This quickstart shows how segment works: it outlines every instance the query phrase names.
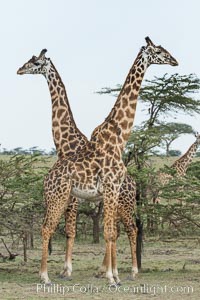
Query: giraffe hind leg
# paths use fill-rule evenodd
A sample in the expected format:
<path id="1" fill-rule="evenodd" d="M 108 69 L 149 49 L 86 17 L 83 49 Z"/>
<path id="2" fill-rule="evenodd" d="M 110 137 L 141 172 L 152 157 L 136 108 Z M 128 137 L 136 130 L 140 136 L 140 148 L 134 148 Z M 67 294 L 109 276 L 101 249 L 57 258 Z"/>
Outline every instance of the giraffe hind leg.
<path id="1" fill-rule="evenodd" d="M 137 229 L 136 225 L 134 222 L 133 218 L 133 214 L 135 210 L 136 198 L 136 185 L 132 178 L 129 176 L 127 176 L 122 185 L 120 191 L 118 210 L 118 214 L 123 224 L 128 237 L 131 250 L 132 266 L 131 280 L 133 280 L 138 272 L 137 262 L 136 251 L 136 247 Z"/>
<path id="2" fill-rule="evenodd" d="M 137 260 L 136 251 L 136 244 L 137 232 L 137 228 L 132 218 L 132 216 L 129 217 L 131 217 L 131 221 L 130 219 L 128 223 L 126 219 L 126 221 L 123 221 L 127 235 L 128 235 L 129 242 L 131 250 L 132 266 L 132 271 L 130 279 L 133 280 L 135 279 L 136 275 L 138 272 Z"/>

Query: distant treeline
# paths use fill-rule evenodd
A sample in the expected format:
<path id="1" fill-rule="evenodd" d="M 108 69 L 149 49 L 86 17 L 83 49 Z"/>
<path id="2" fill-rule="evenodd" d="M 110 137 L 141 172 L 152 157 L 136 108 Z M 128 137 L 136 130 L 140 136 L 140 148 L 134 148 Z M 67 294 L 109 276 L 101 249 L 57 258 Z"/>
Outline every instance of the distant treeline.
<path id="1" fill-rule="evenodd" d="M 5 148 L 0 149 L 0 154 L 3 155 L 33 155 L 35 154 L 45 156 L 56 156 L 56 150 L 57 149 L 53 148 L 49 151 L 42 149 L 36 146 L 26 149 L 19 147 L 9 150 Z M 167 156 L 177 157 L 183 154 L 182 153 L 180 150 L 176 149 L 172 149 L 171 151 L 170 149 Z M 161 156 L 166 156 L 166 154 L 157 151 L 156 154 L 156 155 Z M 196 152 L 196 157 L 200 157 L 200 152 Z"/>
<path id="2" fill-rule="evenodd" d="M 53 148 L 49 151 L 42 149 L 36 146 L 26 149 L 19 147 L 9 150 L 5 148 L 1 148 L 0 153 L 2 155 L 32 155 L 36 154 L 44 156 L 47 155 L 53 156 L 56 155 L 56 151 L 55 148 Z"/>

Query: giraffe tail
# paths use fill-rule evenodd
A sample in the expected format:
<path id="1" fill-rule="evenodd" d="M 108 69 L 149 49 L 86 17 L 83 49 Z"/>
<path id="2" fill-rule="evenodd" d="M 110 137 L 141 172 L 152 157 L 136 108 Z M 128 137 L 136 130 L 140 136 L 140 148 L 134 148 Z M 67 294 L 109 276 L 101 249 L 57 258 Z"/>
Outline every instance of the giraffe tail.
<path id="1" fill-rule="evenodd" d="M 136 251 L 137 260 L 138 268 L 139 269 L 141 269 L 142 263 L 142 259 L 141 255 L 143 250 L 143 223 L 139 216 L 136 216 L 136 221 L 137 231 L 138 229 L 137 234 Z"/>
<path id="2" fill-rule="evenodd" d="M 50 237 L 48 247 L 48 252 L 50 256 L 52 252 L 52 237 Z"/>

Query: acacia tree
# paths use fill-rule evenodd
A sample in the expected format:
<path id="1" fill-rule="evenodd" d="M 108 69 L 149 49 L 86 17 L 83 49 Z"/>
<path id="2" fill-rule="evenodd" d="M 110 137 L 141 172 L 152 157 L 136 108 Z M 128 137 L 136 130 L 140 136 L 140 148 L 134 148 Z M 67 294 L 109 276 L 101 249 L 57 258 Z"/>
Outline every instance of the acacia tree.
<path id="1" fill-rule="evenodd" d="M 39 231 L 39 227 L 41 224 L 43 217 L 43 211 L 44 207 L 42 199 L 43 187 L 43 177 L 47 170 L 45 166 L 45 160 L 39 156 L 35 155 L 28 156 L 24 155 L 16 155 L 4 160 L 0 160 L 0 234 L 5 237 L 10 236 L 13 240 L 13 241 L 17 239 L 22 241 L 24 250 L 24 261 L 27 261 L 27 244 L 28 236 L 31 236 L 31 243 L 33 247 L 33 239 L 35 230 Z M 42 164 L 45 167 L 41 167 Z"/>
<path id="2" fill-rule="evenodd" d="M 159 126 L 159 128 L 162 133 L 162 142 L 166 149 L 166 156 L 169 156 L 170 147 L 173 142 L 183 134 L 194 134 L 194 130 L 191 125 L 185 124 L 183 123 L 171 122 L 169 123 L 164 123 Z"/>
<path id="3" fill-rule="evenodd" d="M 148 121 L 148 125 L 152 126 L 158 122 L 159 122 L 159 117 L 165 118 L 170 115 L 174 116 L 178 113 L 185 113 L 188 115 L 194 115 L 194 113 L 200 113 L 200 100 L 194 99 L 194 94 L 198 92 L 200 87 L 200 80 L 195 74 L 183 75 L 176 74 L 170 75 L 166 74 L 161 77 L 154 77 L 154 79 L 145 81 L 145 86 L 141 90 L 140 95 L 140 99 L 147 105 L 149 116 Z"/>

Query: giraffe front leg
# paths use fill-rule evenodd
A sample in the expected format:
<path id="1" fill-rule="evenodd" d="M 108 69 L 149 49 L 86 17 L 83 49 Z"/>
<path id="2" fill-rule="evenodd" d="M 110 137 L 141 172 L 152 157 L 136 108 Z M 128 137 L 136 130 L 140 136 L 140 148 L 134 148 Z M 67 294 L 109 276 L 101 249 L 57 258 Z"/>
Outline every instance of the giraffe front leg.
<path id="1" fill-rule="evenodd" d="M 76 231 L 76 221 L 78 205 L 78 199 L 74 197 L 72 197 L 71 196 L 69 205 L 65 213 L 65 223 L 66 243 L 66 250 L 64 267 L 60 274 L 60 277 L 67 280 L 71 280 L 72 266 L 72 253 Z"/>
<path id="2" fill-rule="evenodd" d="M 106 242 L 106 254 L 107 252 L 106 259 L 106 278 L 108 279 L 109 285 L 114 286 L 116 285 L 113 275 L 112 268 L 112 241 L 109 240 L 109 238 Z"/>
<path id="3" fill-rule="evenodd" d="M 118 274 L 117 264 L 116 253 L 116 241 L 114 242 L 112 242 L 112 266 L 113 276 L 115 281 L 117 285 L 121 285 L 120 280 Z"/>
<path id="4" fill-rule="evenodd" d="M 102 278 L 106 277 L 106 265 L 107 257 L 107 253 L 105 250 L 105 253 L 101 267 L 100 267 L 96 276 L 98 278 Z M 117 240 L 120 235 L 120 221 L 118 218 L 117 223 L 117 235 L 116 233 L 117 238 Z"/>
<path id="5" fill-rule="evenodd" d="M 106 278 L 108 279 L 110 286 L 115 285 L 119 283 L 120 281 L 118 275 L 116 260 L 116 250 L 117 228 L 117 215 L 118 197 L 118 193 L 113 185 L 109 184 L 108 186 L 107 184 L 104 194 L 104 236 L 106 243 Z M 115 280 L 116 278 L 117 282 Z"/>
<path id="6" fill-rule="evenodd" d="M 40 272 L 40 276 L 41 282 L 47 284 L 51 284 L 51 282 L 48 276 L 47 269 L 48 250 L 49 241 L 52 234 L 53 234 L 53 230 L 51 230 L 48 228 L 43 226 L 42 229 L 42 256 Z"/>
<path id="7" fill-rule="evenodd" d="M 50 237 L 52 236 L 57 226 L 66 206 L 69 201 L 69 196 L 71 188 L 70 184 L 67 185 L 67 186 L 63 188 L 62 193 L 59 195 L 58 193 L 54 195 L 55 194 L 48 195 L 48 198 L 46 202 L 47 204 L 47 209 L 42 228 L 42 242 L 43 240 L 42 249 L 42 258 L 41 262 L 40 275 L 41 281 L 45 283 L 46 284 L 50 284 L 51 282 L 48 276 L 47 268 L 48 250 L 48 246 Z"/>
<path id="8" fill-rule="evenodd" d="M 113 275 L 115 280 L 117 284 L 117 285 L 121 285 L 120 280 L 118 274 L 117 264 L 116 257 L 116 244 L 117 243 L 115 242 L 112 248 L 112 259 L 113 271 Z M 116 242 L 117 240 L 119 238 L 120 234 L 120 219 L 118 214 L 118 210 L 117 213 L 117 220 L 116 235 Z"/>

